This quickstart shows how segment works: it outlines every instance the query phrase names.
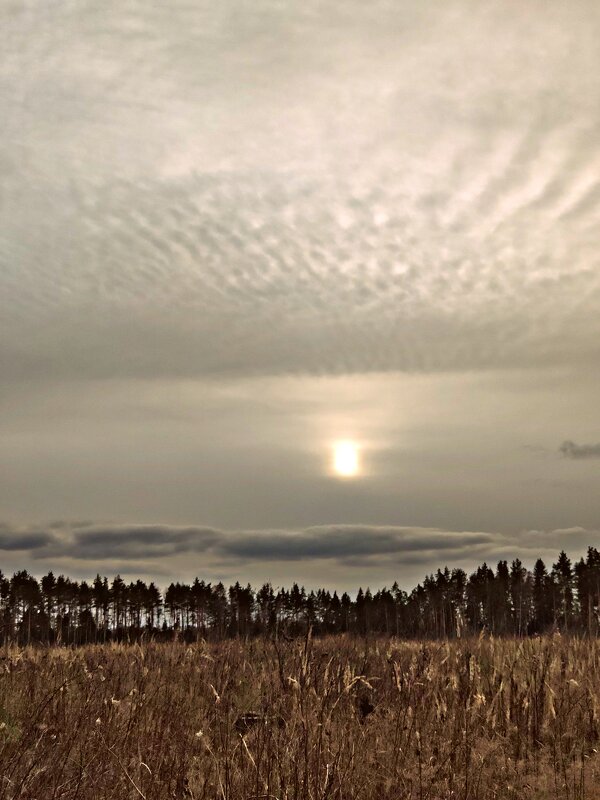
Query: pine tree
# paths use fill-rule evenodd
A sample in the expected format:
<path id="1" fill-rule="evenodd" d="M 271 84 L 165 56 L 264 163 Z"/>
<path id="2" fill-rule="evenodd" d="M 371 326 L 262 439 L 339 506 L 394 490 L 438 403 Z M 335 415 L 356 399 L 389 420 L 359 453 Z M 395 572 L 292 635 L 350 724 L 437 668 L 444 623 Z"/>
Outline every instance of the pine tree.
<path id="1" fill-rule="evenodd" d="M 532 628 L 532 632 L 541 633 L 545 631 L 553 621 L 551 582 L 545 565 L 541 558 L 535 562 L 533 577 L 533 596 L 534 616 Z"/>
<path id="2" fill-rule="evenodd" d="M 567 631 L 571 625 L 574 607 L 573 586 L 573 573 L 570 560 L 563 549 L 560 553 L 557 562 L 553 565 L 552 576 L 553 582 L 556 588 L 558 601 L 556 609 L 556 621 L 561 629 Z"/>

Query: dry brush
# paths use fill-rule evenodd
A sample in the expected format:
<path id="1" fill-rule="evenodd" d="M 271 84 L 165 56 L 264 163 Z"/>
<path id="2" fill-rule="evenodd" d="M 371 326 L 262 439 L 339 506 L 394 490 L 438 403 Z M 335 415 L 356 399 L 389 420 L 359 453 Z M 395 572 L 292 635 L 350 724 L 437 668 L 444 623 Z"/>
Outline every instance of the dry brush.
<path id="1" fill-rule="evenodd" d="M 188 646 L 183 643 L 5 650 L 0 661 L 0 797 L 45 800 L 205 799 L 218 800 L 416 800 L 517 798 L 592 798 L 600 796 L 600 773 L 596 753 L 600 724 L 600 642 L 556 636 L 521 640 L 484 638 L 446 643 L 422 643 L 334 637 L 312 641 L 273 642 L 260 639 Z"/>

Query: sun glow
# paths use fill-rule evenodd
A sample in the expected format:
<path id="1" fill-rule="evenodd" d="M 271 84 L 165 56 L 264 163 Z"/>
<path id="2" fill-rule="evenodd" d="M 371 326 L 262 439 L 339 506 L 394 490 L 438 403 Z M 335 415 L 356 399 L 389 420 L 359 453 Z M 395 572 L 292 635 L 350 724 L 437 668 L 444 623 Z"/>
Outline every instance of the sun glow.
<path id="1" fill-rule="evenodd" d="M 358 445 L 354 442 L 346 440 L 334 443 L 334 447 L 333 468 L 336 475 L 343 477 L 355 477 L 359 472 L 359 450 Z"/>

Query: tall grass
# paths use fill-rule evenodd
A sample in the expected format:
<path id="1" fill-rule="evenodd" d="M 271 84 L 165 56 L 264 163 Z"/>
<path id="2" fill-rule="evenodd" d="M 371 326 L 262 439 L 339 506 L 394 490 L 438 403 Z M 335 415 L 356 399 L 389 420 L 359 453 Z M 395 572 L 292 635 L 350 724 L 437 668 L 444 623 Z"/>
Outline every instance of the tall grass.
<path id="1" fill-rule="evenodd" d="M 96 800 L 190 798 L 218 800 L 311 800 L 485 798 L 600 798 L 600 771 L 596 753 L 600 722 L 600 642 L 557 637 L 524 640 L 481 639 L 439 644 L 336 638 L 288 642 L 234 641 L 208 645 L 160 644 L 91 646 L 78 649 L 6 649 L 0 661 L 0 798 Z"/>

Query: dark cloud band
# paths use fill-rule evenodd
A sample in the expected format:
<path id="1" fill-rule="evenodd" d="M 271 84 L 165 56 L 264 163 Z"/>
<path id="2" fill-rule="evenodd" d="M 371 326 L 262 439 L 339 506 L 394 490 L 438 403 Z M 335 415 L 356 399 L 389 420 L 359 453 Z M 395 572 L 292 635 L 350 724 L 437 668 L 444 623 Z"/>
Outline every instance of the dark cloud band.
<path id="1" fill-rule="evenodd" d="M 147 560 L 167 558 L 182 554 L 205 554 L 221 560 L 272 561 L 334 560 L 341 563 L 372 560 L 383 556 L 390 557 L 437 551 L 451 555 L 464 549 L 492 545 L 493 534 L 474 532 L 451 532 L 439 530 L 394 526 L 344 525 L 325 525 L 296 530 L 228 531 L 205 527 L 183 527 L 160 525 L 91 525 L 81 528 L 65 523 L 61 529 L 55 524 L 42 532 L 4 526 L 0 533 L 0 550 L 23 550 L 38 560 L 65 557 L 80 560 Z"/>
<path id="2" fill-rule="evenodd" d="M 72 570 L 85 574 L 100 573 L 166 576 L 176 580 L 187 574 L 205 575 L 215 579 L 243 579 L 249 573 L 269 580 L 274 570 L 286 572 L 293 579 L 307 581 L 308 575 L 329 574 L 339 577 L 357 570 L 367 580 L 378 581 L 378 576 L 403 575 L 412 568 L 434 571 L 445 565 L 467 568 L 476 561 L 494 564 L 501 559 L 511 560 L 518 557 L 531 567 L 538 557 L 551 559 L 562 548 L 573 554 L 585 554 L 587 546 L 600 546 L 600 532 L 579 527 L 550 530 L 528 530 L 515 534 L 398 526 L 352 525 L 325 525 L 294 529 L 248 530 L 229 531 L 203 526 L 73 524 L 56 522 L 46 526 L 22 527 L 0 524 L 0 556 L 15 569 L 37 565 L 33 572 Z"/>

